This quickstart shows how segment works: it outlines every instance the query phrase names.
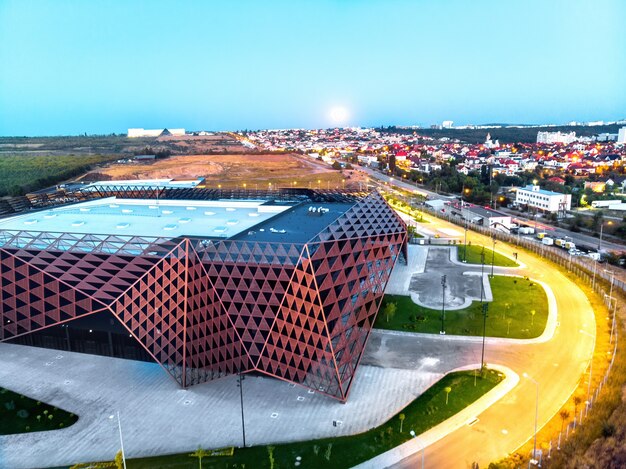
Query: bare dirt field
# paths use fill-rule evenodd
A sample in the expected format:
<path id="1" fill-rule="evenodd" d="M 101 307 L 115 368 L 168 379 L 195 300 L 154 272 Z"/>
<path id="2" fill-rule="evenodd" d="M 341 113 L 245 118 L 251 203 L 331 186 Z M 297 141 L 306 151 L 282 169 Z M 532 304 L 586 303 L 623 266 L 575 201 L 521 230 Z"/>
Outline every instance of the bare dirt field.
<path id="1" fill-rule="evenodd" d="M 238 188 L 258 189 L 267 188 L 271 182 L 272 187 L 303 187 L 328 189 L 357 188 L 359 183 L 364 181 L 364 176 L 359 171 L 345 170 L 338 171 L 332 169 L 326 164 L 297 155 L 224 154 L 226 155 L 182 155 L 160 160 L 150 164 L 112 164 L 88 174 L 85 178 L 90 180 L 103 179 L 112 180 L 137 179 L 174 178 L 182 179 L 204 177 L 207 187 Z"/>

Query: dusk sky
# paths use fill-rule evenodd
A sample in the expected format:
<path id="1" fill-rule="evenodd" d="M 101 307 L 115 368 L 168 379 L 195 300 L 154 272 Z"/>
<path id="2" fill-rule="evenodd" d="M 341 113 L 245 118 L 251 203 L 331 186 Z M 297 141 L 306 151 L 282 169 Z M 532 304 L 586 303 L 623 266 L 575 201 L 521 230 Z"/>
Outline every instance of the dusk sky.
<path id="1" fill-rule="evenodd" d="M 446 120 L 463 123 L 558 123 L 626 118 L 626 0 L 493 0 L 251 1 L 60 1 L 0 0 L 0 135 L 52 135 L 125 133 L 128 127 L 222 130 L 274 128 L 313 128 L 340 125 L 428 125 Z"/>

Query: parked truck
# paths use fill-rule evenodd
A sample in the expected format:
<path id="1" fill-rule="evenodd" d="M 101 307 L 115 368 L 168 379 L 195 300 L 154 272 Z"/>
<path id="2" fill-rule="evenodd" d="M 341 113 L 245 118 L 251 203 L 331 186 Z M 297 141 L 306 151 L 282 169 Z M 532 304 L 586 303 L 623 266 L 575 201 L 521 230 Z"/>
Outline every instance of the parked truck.
<path id="1" fill-rule="evenodd" d="M 518 230 L 519 234 L 523 235 L 534 234 L 535 231 L 534 228 L 525 226 L 521 226 Z"/>
<path id="2" fill-rule="evenodd" d="M 547 237 L 546 238 L 545 234 L 544 232 L 544 237 L 541 238 L 542 242 L 542 244 L 551 246 L 552 244 L 553 246 L 554 242 L 553 238 Z"/>
<path id="3" fill-rule="evenodd" d="M 537 238 L 541 240 L 545 237 L 547 233 L 545 232 L 538 232 L 537 234 Z"/>

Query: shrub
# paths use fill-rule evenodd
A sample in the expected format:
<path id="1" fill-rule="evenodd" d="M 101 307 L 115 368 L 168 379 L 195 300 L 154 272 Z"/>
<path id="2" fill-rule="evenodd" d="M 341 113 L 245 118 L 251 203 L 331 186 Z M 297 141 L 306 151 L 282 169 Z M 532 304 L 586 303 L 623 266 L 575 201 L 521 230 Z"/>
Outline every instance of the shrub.
<path id="1" fill-rule="evenodd" d="M 604 438 L 607 438 L 612 436 L 615 435 L 616 429 L 614 425 L 606 421 L 602 423 L 601 433 Z"/>

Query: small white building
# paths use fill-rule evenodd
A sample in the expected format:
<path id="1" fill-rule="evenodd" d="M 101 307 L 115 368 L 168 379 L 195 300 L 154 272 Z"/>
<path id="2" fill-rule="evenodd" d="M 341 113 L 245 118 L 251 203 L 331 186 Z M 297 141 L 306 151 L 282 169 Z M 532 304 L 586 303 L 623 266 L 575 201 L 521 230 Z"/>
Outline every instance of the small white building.
<path id="1" fill-rule="evenodd" d="M 509 215 L 492 209 L 471 204 L 456 204 L 454 208 L 453 214 L 460 216 L 468 222 L 480 225 L 508 233 L 512 226 L 512 217 Z"/>
<path id="2" fill-rule="evenodd" d="M 571 209 L 571 194 L 566 194 L 540 189 L 539 185 L 529 185 L 524 188 L 517 188 L 516 195 L 515 204 L 519 206 L 526 206 L 535 208 L 543 212 L 556 213 L 565 211 Z"/>
<path id="3" fill-rule="evenodd" d="M 453 127 L 453 121 L 449 120 L 445 120 L 447 121 L 443 121 L 441 127 L 444 129 L 452 129 Z"/>
<path id="4" fill-rule="evenodd" d="M 185 136 L 185 128 L 171 129 L 153 129 L 133 128 L 129 128 L 127 135 L 129 138 L 150 137 L 158 137 L 162 135 Z"/>

